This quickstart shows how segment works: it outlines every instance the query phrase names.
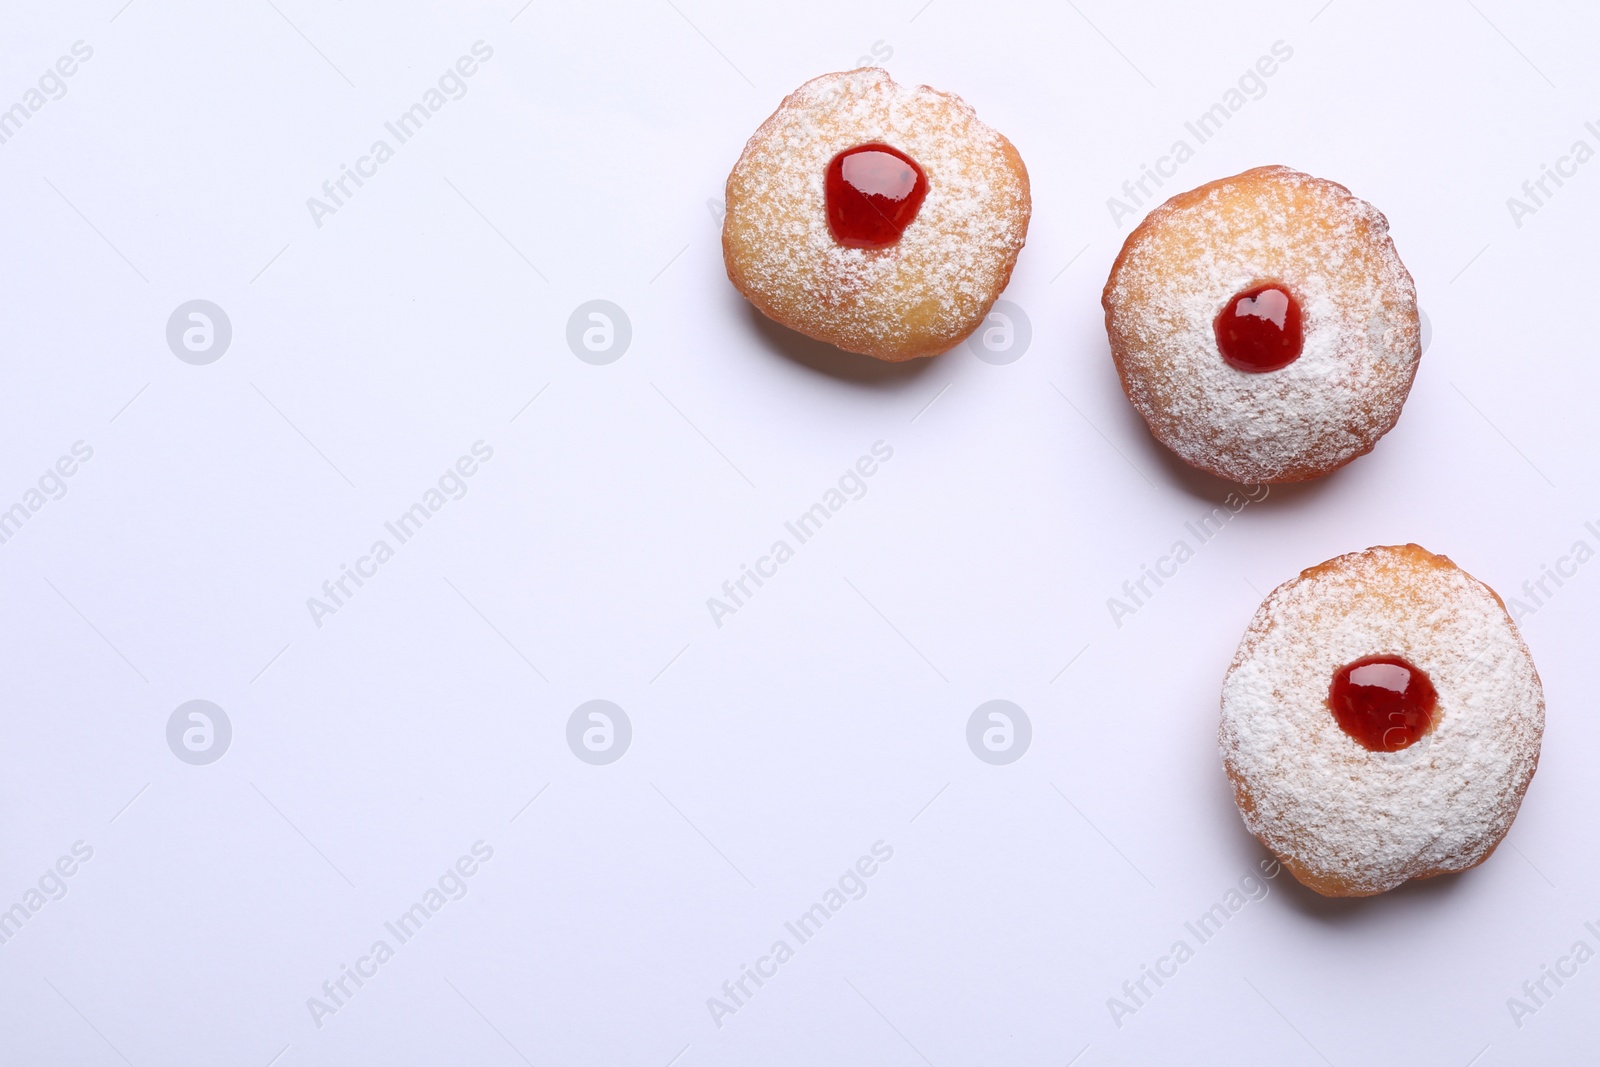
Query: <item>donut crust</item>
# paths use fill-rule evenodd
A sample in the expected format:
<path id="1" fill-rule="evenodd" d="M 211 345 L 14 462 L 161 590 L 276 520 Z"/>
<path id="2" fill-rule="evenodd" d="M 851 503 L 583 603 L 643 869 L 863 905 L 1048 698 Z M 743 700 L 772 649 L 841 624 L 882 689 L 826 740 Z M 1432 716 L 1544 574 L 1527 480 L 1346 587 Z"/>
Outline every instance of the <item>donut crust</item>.
<path id="1" fill-rule="evenodd" d="M 846 350 L 893 362 L 925 357 L 949 350 L 977 330 L 1009 281 L 1032 214 L 1030 184 L 1023 160 L 1008 140 L 978 120 L 973 109 L 956 96 L 926 87 L 899 87 L 882 68 L 865 68 L 815 77 L 789 96 L 750 138 L 727 180 L 722 249 L 729 280 L 762 314 L 798 332 Z M 827 224 L 824 178 L 827 163 L 840 151 L 873 141 L 888 144 L 915 159 L 928 180 L 927 198 L 896 244 L 882 249 L 847 249 L 834 241 Z"/>

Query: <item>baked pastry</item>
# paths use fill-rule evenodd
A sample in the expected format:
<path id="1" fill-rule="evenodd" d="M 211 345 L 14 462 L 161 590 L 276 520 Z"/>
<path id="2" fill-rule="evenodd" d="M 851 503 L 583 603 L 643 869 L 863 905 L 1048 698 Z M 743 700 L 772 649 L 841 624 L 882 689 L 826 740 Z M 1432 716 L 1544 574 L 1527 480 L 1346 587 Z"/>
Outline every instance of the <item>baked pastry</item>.
<path id="1" fill-rule="evenodd" d="M 1102 292 L 1110 346 L 1125 392 L 1156 438 L 1189 464 L 1221 477 L 1243 483 L 1290 482 L 1319 477 L 1370 451 L 1398 419 L 1422 354 L 1415 286 L 1392 244 L 1385 216 L 1340 185 L 1279 166 L 1257 168 L 1177 195 L 1150 213 L 1128 237 Z"/>
<path id="2" fill-rule="evenodd" d="M 1020 157 L 1008 140 L 982 123 L 960 98 L 925 87 L 898 87 L 883 69 L 866 68 L 814 78 L 785 99 L 749 140 L 727 181 L 722 250 L 730 280 L 762 313 L 785 326 L 840 348 L 896 362 L 952 349 L 977 328 L 1007 283 L 1025 238 L 1031 207 L 1029 179 Z"/>
<path id="3" fill-rule="evenodd" d="M 1221 752 L 1245 825 L 1301 882 L 1325 896 L 1362 896 L 1380 893 L 1406 881 L 1467 869 L 1488 858 L 1510 827 L 1538 762 L 1544 722 L 1543 690 L 1529 652 L 1498 595 L 1446 558 L 1412 544 L 1347 554 L 1305 571 L 1272 592 L 1253 617 L 1225 679 L 1222 693 Z"/>

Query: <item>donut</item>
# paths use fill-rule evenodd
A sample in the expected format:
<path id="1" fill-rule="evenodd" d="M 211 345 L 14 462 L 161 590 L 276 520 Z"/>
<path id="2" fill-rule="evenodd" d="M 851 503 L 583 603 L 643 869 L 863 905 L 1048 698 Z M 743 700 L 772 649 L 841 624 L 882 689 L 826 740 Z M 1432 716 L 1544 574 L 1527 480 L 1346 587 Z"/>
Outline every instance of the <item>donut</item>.
<path id="1" fill-rule="evenodd" d="M 980 326 L 1007 283 L 1025 238 L 1031 211 L 1030 183 L 1022 159 L 1008 140 L 981 122 L 961 98 L 926 87 L 901 88 L 880 68 L 865 68 L 815 77 L 786 98 L 749 140 L 727 180 L 722 251 L 732 284 L 763 314 L 786 327 L 849 351 L 893 362 L 931 356 L 953 348 Z"/>
<path id="2" fill-rule="evenodd" d="M 1114 264 L 1102 295 L 1111 352 L 1124 390 L 1157 439 L 1186 463 L 1226 479 L 1249 484 L 1291 482 L 1321 477 L 1370 450 L 1396 423 L 1421 358 L 1421 336 L 1414 283 L 1392 244 L 1384 215 L 1340 185 L 1277 165 L 1244 172 L 1175 196 L 1149 214 L 1130 234 Z"/>
<path id="3" fill-rule="evenodd" d="M 1223 762 L 1246 827 L 1305 885 L 1326 896 L 1370 896 L 1414 879 L 1467 870 L 1486 859 L 1509 830 L 1537 765 L 1544 723 L 1544 697 L 1531 656 L 1498 594 L 1444 557 L 1410 544 L 1349 553 L 1307 570 L 1275 589 L 1255 613 L 1225 678 L 1219 739 Z"/>

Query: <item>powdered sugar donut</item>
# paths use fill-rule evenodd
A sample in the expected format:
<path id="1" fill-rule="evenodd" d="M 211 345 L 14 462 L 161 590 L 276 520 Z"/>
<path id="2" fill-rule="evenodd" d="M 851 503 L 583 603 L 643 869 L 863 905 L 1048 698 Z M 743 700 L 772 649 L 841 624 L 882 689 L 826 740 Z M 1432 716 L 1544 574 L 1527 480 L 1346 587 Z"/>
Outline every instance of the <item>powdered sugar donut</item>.
<path id="1" fill-rule="evenodd" d="M 1368 452 L 1397 421 L 1422 355 L 1414 284 L 1392 244 L 1385 216 L 1340 185 L 1276 165 L 1254 169 L 1173 197 L 1134 228 L 1115 263 L 1102 295 L 1111 349 L 1125 392 L 1157 438 L 1190 465 L 1244 483 L 1287 482 L 1319 477 Z"/>
<path id="2" fill-rule="evenodd" d="M 1383 892 L 1408 880 L 1469 869 L 1487 858 L 1510 828 L 1537 765 L 1544 723 L 1544 693 L 1529 652 L 1498 595 L 1450 561 L 1412 544 L 1350 553 L 1312 568 L 1274 590 L 1255 614 L 1227 674 L 1222 693 L 1221 752 L 1245 824 L 1305 885 L 1327 896 L 1364 896 Z"/>
<path id="3" fill-rule="evenodd" d="M 751 137 L 727 181 L 723 244 L 726 269 L 733 284 L 765 315 L 797 331 L 847 350 L 897 361 L 945 352 L 977 329 L 1006 285 L 1025 237 L 1032 206 L 1027 171 L 1012 144 L 980 121 L 960 98 L 925 87 L 900 87 L 880 68 L 864 68 L 814 78 L 788 97 Z"/>

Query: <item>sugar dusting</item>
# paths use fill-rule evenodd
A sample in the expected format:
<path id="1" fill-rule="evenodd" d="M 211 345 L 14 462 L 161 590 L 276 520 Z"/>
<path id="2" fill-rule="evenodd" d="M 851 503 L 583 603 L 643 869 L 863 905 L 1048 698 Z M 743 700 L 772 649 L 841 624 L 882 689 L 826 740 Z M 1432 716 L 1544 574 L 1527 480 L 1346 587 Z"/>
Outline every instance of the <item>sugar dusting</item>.
<path id="1" fill-rule="evenodd" d="M 1248 828 L 1276 854 L 1320 879 L 1331 879 L 1360 895 L 1387 890 L 1414 876 L 1466 869 L 1483 859 L 1508 830 L 1536 767 L 1544 724 L 1543 691 L 1526 646 L 1493 591 L 1441 557 L 1407 546 L 1352 553 L 1306 572 L 1274 590 L 1252 620 L 1223 686 L 1220 746 Z M 1365 655 L 1399 654 L 1428 674 L 1438 693 L 1437 725 L 1422 740 L 1399 752 L 1370 752 L 1342 731 L 1325 702 L 1334 670 Z"/>
<path id="2" fill-rule="evenodd" d="M 1127 395 L 1161 441 L 1191 464 L 1241 482 L 1294 480 L 1324 473 L 1369 450 L 1397 420 L 1421 355 L 1414 283 L 1395 251 L 1384 215 L 1339 185 L 1282 167 L 1266 166 L 1179 196 L 1156 208 L 1130 236 L 1103 294 L 1108 324 Z M 1286 368 L 1266 373 L 1241 372 L 1220 359 L 1212 321 L 1235 294 L 1265 280 L 1285 283 L 1303 306 L 1305 339 L 1302 356 Z"/>
<path id="3" fill-rule="evenodd" d="M 809 334 L 848 348 L 878 354 L 926 355 L 952 347 L 978 326 L 1007 280 L 1024 240 L 1031 207 L 1026 171 L 1006 140 L 976 118 L 974 111 L 957 97 L 925 87 L 898 87 L 882 69 L 867 68 L 815 78 L 791 95 L 751 138 L 728 180 L 725 243 L 731 278 L 763 312 Z M 889 144 L 915 159 L 927 176 L 928 192 L 919 212 L 894 247 L 878 250 L 844 248 L 833 239 L 826 220 L 824 179 L 827 163 L 842 150 L 873 141 Z"/>

